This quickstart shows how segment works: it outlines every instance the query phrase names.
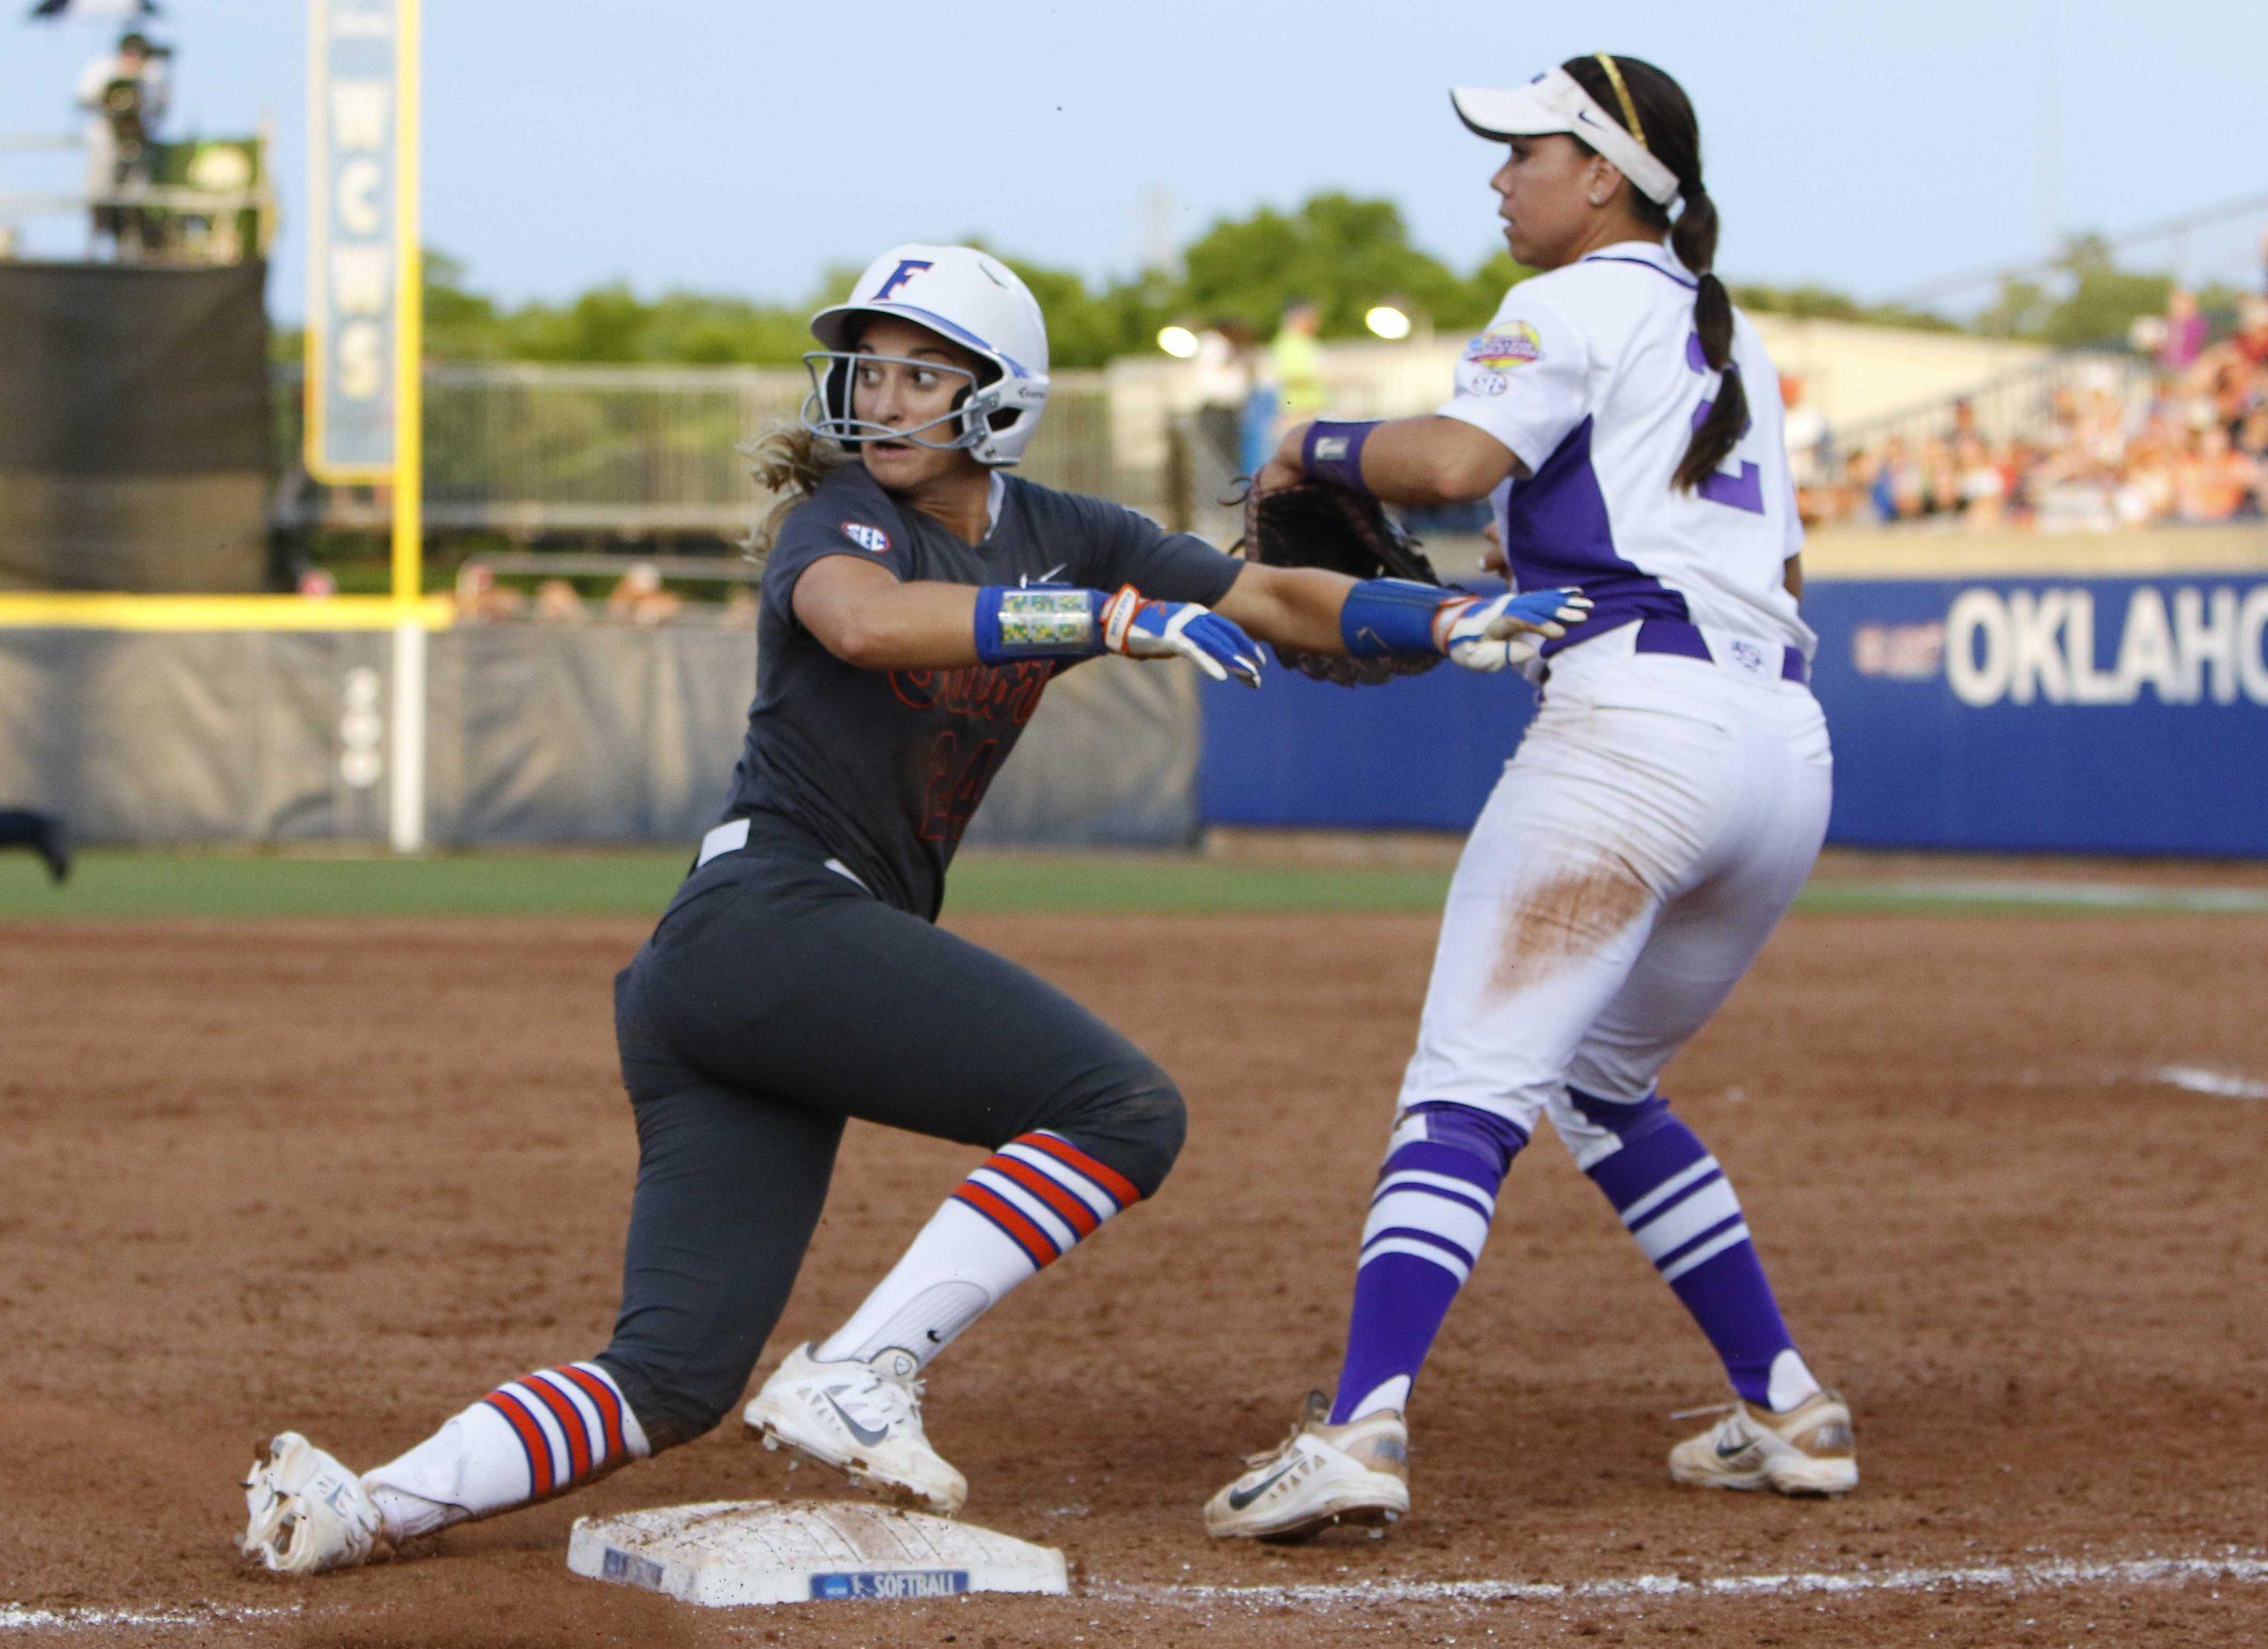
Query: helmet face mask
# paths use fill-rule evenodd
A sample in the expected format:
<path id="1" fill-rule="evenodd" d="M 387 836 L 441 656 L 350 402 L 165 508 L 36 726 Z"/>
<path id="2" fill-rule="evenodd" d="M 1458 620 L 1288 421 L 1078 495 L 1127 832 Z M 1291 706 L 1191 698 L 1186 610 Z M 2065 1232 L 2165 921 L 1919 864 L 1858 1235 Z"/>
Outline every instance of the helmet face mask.
<path id="1" fill-rule="evenodd" d="M 933 450 L 971 449 L 990 432 L 990 415 L 999 407 L 998 396 L 987 393 L 973 369 L 931 360 L 866 352 L 825 350 L 806 353 L 802 359 L 813 385 L 799 412 L 799 422 L 805 430 L 842 445 L 853 446 L 870 440 L 895 440 Z M 885 363 L 934 372 L 966 380 L 948 410 L 925 422 L 902 429 L 857 416 L 852 393 L 857 368 L 865 363 Z M 955 432 L 951 439 L 921 439 L 922 433 L 951 426 Z"/>
<path id="2" fill-rule="evenodd" d="M 814 315 L 810 331 L 823 347 L 804 357 L 813 385 L 798 420 L 811 432 L 848 445 L 876 440 L 901 440 L 931 449 L 962 449 L 984 466 L 1011 466 L 1021 459 L 1046 404 L 1050 386 L 1046 331 L 1037 304 L 1015 273 L 990 255 L 969 247 L 909 245 L 890 249 L 863 271 L 847 300 Z M 869 320 L 885 316 L 904 320 L 934 333 L 977 359 L 974 371 L 927 360 L 910 362 L 926 369 L 956 371 L 970 381 L 950 411 L 909 430 L 892 429 L 857 417 L 850 393 L 856 362 L 903 360 L 857 351 L 857 335 Z M 920 439 L 937 431 L 950 431 L 950 439 Z"/>

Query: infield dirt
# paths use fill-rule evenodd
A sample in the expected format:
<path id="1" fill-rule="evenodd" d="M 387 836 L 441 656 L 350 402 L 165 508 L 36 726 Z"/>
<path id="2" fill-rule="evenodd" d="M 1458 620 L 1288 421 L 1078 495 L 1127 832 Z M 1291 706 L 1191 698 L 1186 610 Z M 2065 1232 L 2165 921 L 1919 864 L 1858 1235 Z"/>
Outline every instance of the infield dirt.
<path id="1" fill-rule="evenodd" d="M 968 1517 L 1066 1550 L 1081 1596 L 707 1614 L 566 1575 L 566 1530 L 576 1514 L 686 1500 L 842 1491 L 724 1431 L 568 1499 L 449 1534 L 411 1559 L 303 1584 L 245 1572 L 231 1552 L 255 1441 L 292 1426 L 361 1466 L 387 1457 L 505 1377 L 602 1347 L 610 1328 L 634 1147 L 612 1062 L 608 983 L 644 933 L 626 922 L 267 922 L 0 929 L 0 1607 L 99 1612 L 25 1641 L 503 1645 L 596 1643 L 1317 1644 L 1460 1641 L 2251 1644 L 2268 1638 L 2268 1583 L 2232 1580 L 2015 1588 L 1961 1583 L 1823 1596 L 1308 1600 L 1169 1589 L 1457 1581 L 1591 1583 L 2246 1554 L 2268 1540 L 2268 1102 L 2186 1093 L 2151 1077 L 2172 1065 L 2268 1080 L 2268 923 L 2254 918 L 1798 916 L 1664 1085 L 1732 1171 L 1798 1336 L 1855 1407 L 1865 1482 L 1847 1501 L 1799 1504 L 1674 1490 L 1661 1457 L 1720 1387 L 1708 1349 L 1554 1140 L 1538 1140 L 1509 1181 L 1489 1251 L 1448 1324 L 1414 1413 L 1414 1515 L 1388 1538 L 1282 1552 L 1208 1544 L 1197 1507 L 1333 1371 L 1357 1232 L 1431 956 L 1430 918 L 990 919 L 956 925 L 1063 984 L 1145 1044 L 1184 1084 L 1193 1119 L 1187 1154 L 1162 1194 L 1012 1298 L 932 1370 L 929 1433 L 974 1483 Z M 967 1152 L 854 1124 L 827 1217 L 765 1364 L 845 1313 L 970 1162 Z M 120 1619 L 173 1609 L 185 1625 Z"/>

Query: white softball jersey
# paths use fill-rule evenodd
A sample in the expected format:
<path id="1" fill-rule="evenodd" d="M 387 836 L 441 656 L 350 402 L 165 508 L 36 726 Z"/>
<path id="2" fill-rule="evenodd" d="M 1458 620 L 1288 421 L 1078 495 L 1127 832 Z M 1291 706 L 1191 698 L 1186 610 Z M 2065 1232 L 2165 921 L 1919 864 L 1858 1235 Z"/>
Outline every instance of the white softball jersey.
<path id="1" fill-rule="evenodd" d="M 1621 1147 L 1600 1112 L 1650 1098 L 1660 1071 L 1744 975 L 1807 876 L 1825 832 L 1832 781 L 1828 729 L 1806 681 L 1814 638 L 1783 586 L 1785 561 L 1800 548 L 1775 376 L 1751 327 L 1738 320 L 1733 353 L 1751 397 L 1751 425 L 1721 468 L 1692 494 L 1674 488 L 1674 474 L 1719 379 L 1704 363 L 1693 326 L 1694 281 L 1662 245 L 1619 244 L 1518 285 L 1462 360 L 1446 414 L 1485 430 L 1511 448 L 1529 472 L 1495 495 L 1502 538 L 1519 587 L 1578 586 L 1594 596 L 1595 616 L 1547 650 L 1540 709 L 1468 839 L 1449 895 L 1417 1047 L 1405 1075 L 1401 1109 L 1443 1101 L 1495 1112 L 1529 1132 L 1548 1117 L 1587 1169 Z"/>
<path id="2" fill-rule="evenodd" d="M 1783 585 L 1784 562 L 1801 549 L 1802 533 L 1783 439 L 1783 410 L 1776 374 L 1751 324 L 1736 312 L 1733 356 L 1747 395 L 1751 424 L 1720 469 L 1690 494 L 1674 486 L 1673 477 L 1720 379 L 1706 364 L 1694 325 L 1695 279 L 1660 243 L 1618 243 L 1512 287 L 1484 334 L 1469 343 L 1457 367 L 1455 395 L 1440 412 L 1478 427 L 1512 450 L 1529 474 L 1500 486 L 1492 502 L 1518 587 L 1580 587 L 1598 603 L 1585 640 L 1635 618 L 1667 618 L 1796 648 L 1807 657 L 1815 640 Z"/>

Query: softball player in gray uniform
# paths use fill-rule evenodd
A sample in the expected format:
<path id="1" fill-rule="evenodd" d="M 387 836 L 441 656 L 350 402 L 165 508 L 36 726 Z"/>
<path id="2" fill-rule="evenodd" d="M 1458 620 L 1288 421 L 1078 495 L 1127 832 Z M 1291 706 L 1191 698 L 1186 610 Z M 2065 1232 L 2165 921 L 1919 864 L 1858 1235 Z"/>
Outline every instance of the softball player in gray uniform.
<path id="1" fill-rule="evenodd" d="M 1858 1481 L 1848 1409 L 1818 1383 L 1782 1318 L 1726 1171 L 1656 1091 L 1656 1077 L 1747 970 L 1811 869 L 1829 815 L 1828 733 L 1806 683 L 1813 635 L 1798 614 L 1800 540 L 1773 366 L 1712 273 L 1718 219 L 1704 186 L 1695 113 L 1674 80 L 1648 63 L 1602 55 L 1573 60 L 1514 90 L 1458 90 L 1455 105 L 1469 128 L 1511 148 L 1494 181 L 1512 256 L 1536 268 L 1463 354 L 1454 397 L 1436 416 L 1371 424 L 1323 422 L 1293 432 L 1261 485 L 1319 474 L 1403 503 L 1493 496 L 1503 556 L 1520 587 L 1573 585 L 1596 601 L 1591 623 L 1544 648 L 1541 710 L 1469 839 L 1449 893 L 1427 1000 L 1362 1241 L 1347 1350 L 1332 1400 L 1313 1399 L 1285 1443 L 1254 1459 L 1205 1509 L 1214 1536 L 1294 1540 L 1341 1522 L 1390 1523 L 1409 1508 L 1405 1407 L 1435 1332 L 1480 1253 L 1510 1161 L 1546 1116 L 1720 1353 L 1736 1398 L 1717 1425 L 1670 1451 L 1671 1475 L 1687 1484 L 1794 1493 L 1840 1493 Z"/>
<path id="2" fill-rule="evenodd" d="M 1481 671 L 1519 663 L 1584 606 L 1556 591 L 1484 599 L 1430 587 L 1244 564 L 1120 507 L 1011 478 L 1046 404 L 1048 354 L 1040 311 L 1012 271 L 971 248 L 905 245 L 875 261 L 845 304 L 820 312 L 804 429 L 770 444 L 765 475 L 797 496 L 776 524 L 764 574 L 756 698 L 727 813 L 616 992 L 617 1033 L 641 1150 L 617 1327 L 603 1352 L 506 1381 L 401 1457 L 359 1477 L 296 1432 L 277 1435 L 249 1480 L 246 1552 L 287 1573 L 338 1569 L 441 1528 L 548 1497 L 714 1427 L 740 1398 L 819 1217 L 844 1121 L 853 1116 L 986 1150 L 852 1318 L 825 1342 L 793 1350 L 745 1409 L 748 1429 L 905 1502 L 951 1513 L 967 1484 L 925 1438 L 920 1371 L 992 1303 L 1161 1185 L 1182 1143 L 1184 1105 L 1169 1077 L 1126 1039 L 1029 971 L 936 927 L 948 863 L 974 811 L 1057 671 L 1102 652 L 1191 661 L 1214 679 L 1259 682 L 1258 635 L 1314 651 L 1442 653 Z"/>

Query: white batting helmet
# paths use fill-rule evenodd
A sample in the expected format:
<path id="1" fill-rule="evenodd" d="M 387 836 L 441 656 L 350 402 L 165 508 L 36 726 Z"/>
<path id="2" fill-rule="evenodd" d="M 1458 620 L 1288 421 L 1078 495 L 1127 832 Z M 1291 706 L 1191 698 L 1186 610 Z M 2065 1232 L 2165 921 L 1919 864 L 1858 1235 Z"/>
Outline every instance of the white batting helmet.
<path id="1" fill-rule="evenodd" d="M 983 465 L 1014 465 L 1022 457 L 1045 406 L 1050 386 L 1045 326 L 1038 305 L 1021 279 L 1001 261 L 973 248 L 910 244 L 893 248 L 873 261 L 859 276 L 848 299 L 815 314 L 810 330 L 824 347 L 804 356 L 814 386 L 800 418 L 804 429 L 845 444 L 882 438 L 903 439 L 944 424 L 952 426 L 951 439 L 917 444 L 965 448 Z M 892 429 L 857 419 L 850 401 L 851 362 L 863 317 L 889 315 L 923 326 L 982 359 L 975 385 L 951 412 L 913 430 Z"/>

